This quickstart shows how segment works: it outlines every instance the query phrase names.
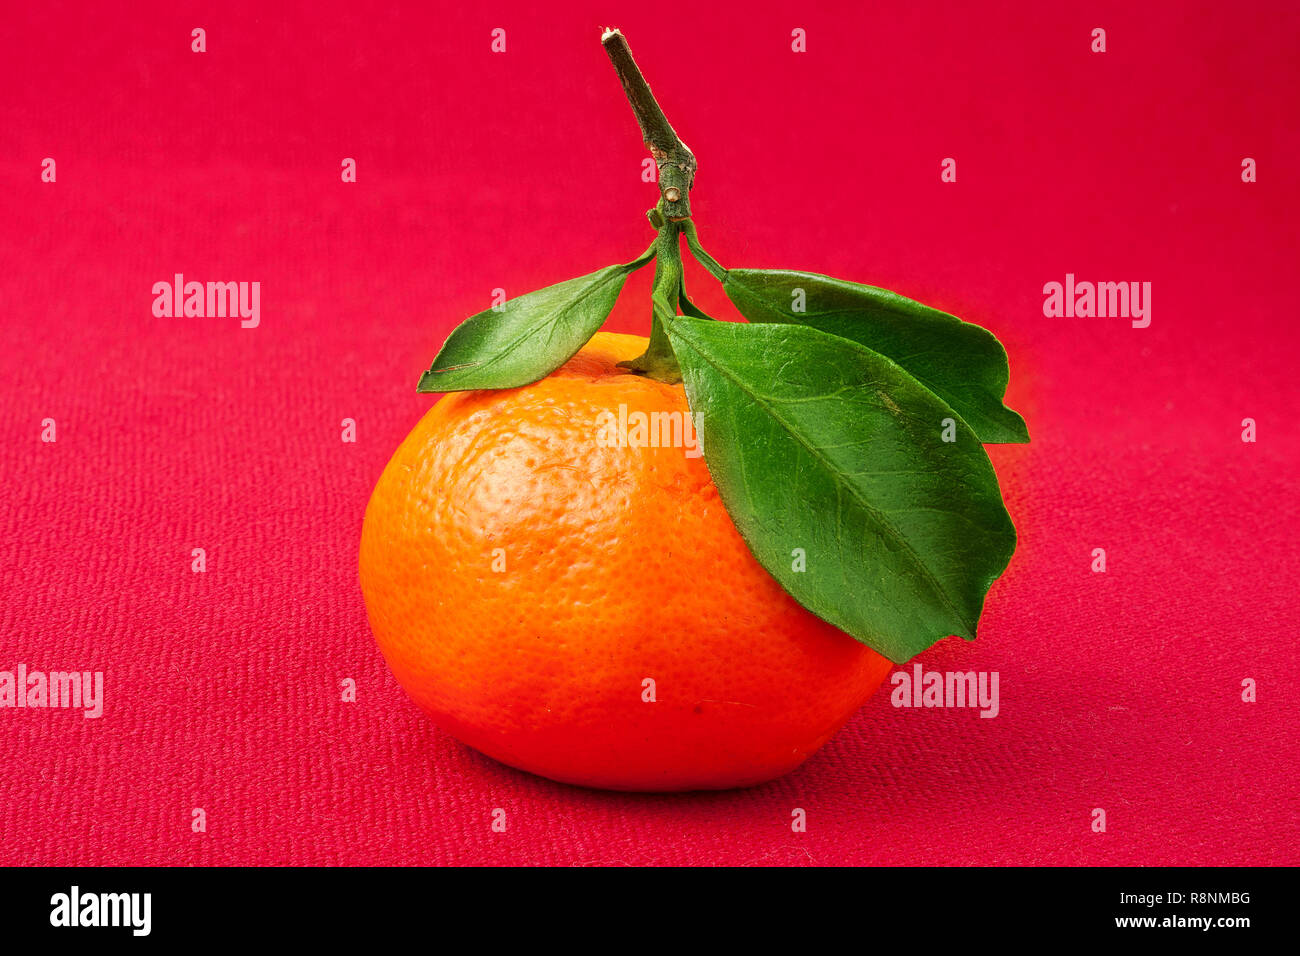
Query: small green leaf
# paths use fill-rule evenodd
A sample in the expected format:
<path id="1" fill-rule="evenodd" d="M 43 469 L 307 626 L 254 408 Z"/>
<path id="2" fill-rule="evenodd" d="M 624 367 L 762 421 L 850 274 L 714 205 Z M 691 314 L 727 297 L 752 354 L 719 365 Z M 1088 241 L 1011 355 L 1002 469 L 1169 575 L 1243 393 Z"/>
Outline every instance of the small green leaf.
<path id="1" fill-rule="evenodd" d="M 800 271 L 729 269 L 720 277 L 727 295 L 743 315 L 752 322 L 800 324 L 855 341 L 895 361 L 954 409 L 985 443 L 1026 442 L 1030 439 L 1022 416 L 1002 404 L 1009 376 L 1007 353 L 992 332 L 887 290 Z"/>
<path id="2" fill-rule="evenodd" d="M 1015 530 L 1003 504 L 997 478 L 979 439 L 951 408 L 891 360 L 854 342 L 802 325 L 726 323 L 679 317 L 668 327 L 692 409 L 699 416 L 704 456 L 730 516 L 758 561 L 805 607 L 896 662 L 906 661 L 950 633 L 973 640 L 987 589 L 1005 568 L 1015 548 Z M 794 549 L 803 549 L 807 569 L 795 571 Z"/>
<path id="3" fill-rule="evenodd" d="M 587 343 L 608 317 L 629 274 L 649 262 L 654 253 L 654 246 L 632 263 L 616 265 L 505 301 L 500 310 L 488 309 L 465 320 L 448 337 L 429 370 L 422 374 L 417 392 L 446 392 L 473 389 L 497 389 L 517 387 L 535 382 L 561 366 Z"/>
<path id="4" fill-rule="evenodd" d="M 688 298 L 683 284 L 679 294 L 679 300 L 681 313 L 687 316 L 705 320 L 714 321 L 713 317 L 706 314 Z"/>

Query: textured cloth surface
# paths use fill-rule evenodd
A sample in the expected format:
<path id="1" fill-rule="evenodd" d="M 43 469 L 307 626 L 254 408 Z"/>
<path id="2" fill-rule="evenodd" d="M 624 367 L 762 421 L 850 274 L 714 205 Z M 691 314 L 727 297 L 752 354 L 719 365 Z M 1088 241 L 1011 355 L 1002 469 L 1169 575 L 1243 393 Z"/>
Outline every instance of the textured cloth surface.
<path id="1" fill-rule="evenodd" d="M 4 349 L 1 353 L 0 669 L 103 671 L 104 716 L 52 709 L 0 709 L 0 863 L 105 864 L 349 863 L 1128 864 L 1298 863 L 1297 705 L 1296 298 L 1300 84 L 1293 47 L 1300 16 L 1292 5 L 1089 4 L 1073 11 L 969 5 L 692 5 L 670 37 L 660 6 L 497 4 L 483 12 L 313 3 L 283 14 L 236 6 L 13 7 L 0 56 Z M 639 135 L 596 36 L 617 17 L 670 118 L 702 162 L 692 205 L 706 246 L 723 264 L 806 269 L 889 287 L 992 328 L 1011 353 L 1010 404 L 1027 415 L 1033 444 L 990 449 L 1021 539 L 1010 570 L 992 589 L 977 642 L 945 641 L 919 659 L 928 669 L 998 671 L 1001 713 L 891 708 L 887 686 L 802 770 L 766 786 L 738 792 L 647 796 L 590 792 L 523 775 L 468 750 L 427 722 L 392 680 L 369 634 L 355 573 L 363 505 L 388 456 L 433 400 L 413 387 L 452 325 L 491 301 L 634 257 L 649 241 Z M 260 326 L 229 318 L 155 318 L 151 287 L 180 273 L 198 281 L 260 281 Z M 1070 273 L 1085 281 L 1151 281 L 1151 320 L 1044 317 L 1042 285 Z M 648 274 L 632 279 L 612 329 L 646 332 Z M 692 268 L 691 292 L 706 311 L 733 316 L 716 286 Z M 1090 53 L 1092 28 L 1106 28 L 1108 52 Z M 358 182 L 340 181 L 343 158 L 357 159 Z M 1241 182 L 1244 157 L 1258 161 L 1258 183 Z M 192 28 L 206 29 L 207 53 L 191 53 Z M 1258 442 L 1241 441 L 1243 418 L 1258 422 Z M 792 29 L 806 30 L 807 53 L 791 52 Z M 57 182 L 40 181 L 43 158 L 56 160 Z M 807 833 L 791 832 L 793 809 L 807 811 Z M 956 159 L 957 182 L 940 182 L 945 157 Z M 357 442 L 341 442 L 342 419 L 356 420 Z M 192 549 L 206 549 L 207 572 L 191 571 Z M 506 53 L 491 52 L 493 28 L 506 30 Z"/>

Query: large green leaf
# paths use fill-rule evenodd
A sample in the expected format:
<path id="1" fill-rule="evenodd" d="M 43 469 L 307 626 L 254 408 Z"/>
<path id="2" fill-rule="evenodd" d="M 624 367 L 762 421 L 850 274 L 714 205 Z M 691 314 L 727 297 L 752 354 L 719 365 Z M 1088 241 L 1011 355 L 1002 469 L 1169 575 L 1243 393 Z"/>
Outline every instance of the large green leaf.
<path id="1" fill-rule="evenodd" d="M 892 361 L 856 343 L 802 325 L 725 323 L 678 317 L 668 327 L 693 412 L 698 413 L 706 461 L 728 512 L 758 561 L 805 607 L 897 662 L 905 661 L 948 634 L 973 639 L 988 587 L 1003 572 L 1015 548 L 1016 534 L 1001 498 L 996 475 L 978 438 L 945 402 Z M 795 549 L 804 549 L 807 570 L 795 571 Z"/>
<path id="2" fill-rule="evenodd" d="M 417 392 L 446 392 L 473 389 L 496 389 L 516 387 L 534 382 L 553 372 L 582 348 L 608 317 L 629 274 L 653 259 L 653 247 L 632 263 L 616 265 L 508 300 L 499 310 L 489 309 L 470 317 L 453 330 L 417 387 Z"/>
<path id="3" fill-rule="evenodd" d="M 995 336 L 985 329 L 887 290 L 800 271 L 729 269 L 721 277 L 725 292 L 743 315 L 753 322 L 778 322 L 805 325 L 858 342 L 898 363 L 955 410 L 984 442 L 1025 442 L 1030 439 L 1022 417 L 1002 404 L 1009 377 L 1007 354 Z"/>

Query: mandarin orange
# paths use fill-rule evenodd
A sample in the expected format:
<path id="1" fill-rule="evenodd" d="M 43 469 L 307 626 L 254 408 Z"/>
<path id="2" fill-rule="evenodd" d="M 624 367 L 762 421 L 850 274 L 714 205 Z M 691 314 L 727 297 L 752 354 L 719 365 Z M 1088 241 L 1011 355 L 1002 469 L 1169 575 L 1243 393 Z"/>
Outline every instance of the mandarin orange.
<path id="1" fill-rule="evenodd" d="M 576 356 L 542 381 L 516 389 L 454 393 L 441 398 L 407 437 L 382 473 L 366 510 L 360 552 L 360 578 L 372 630 L 395 677 L 417 705 L 454 737 L 504 763 L 556 780 L 609 789 L 665 791 L 750 786 L 786 774 L 822 746 L 875 691 L 892 666 L 887 659 L 801 607 L 753 558 L 724 508 L 703 459 L 679 447 L 628 447 L 601 438 L 601 424 L 620 414 L 688 413 L 685 390 L 617 367 L 646 349 L 643 337 L 599 333 Z"/>

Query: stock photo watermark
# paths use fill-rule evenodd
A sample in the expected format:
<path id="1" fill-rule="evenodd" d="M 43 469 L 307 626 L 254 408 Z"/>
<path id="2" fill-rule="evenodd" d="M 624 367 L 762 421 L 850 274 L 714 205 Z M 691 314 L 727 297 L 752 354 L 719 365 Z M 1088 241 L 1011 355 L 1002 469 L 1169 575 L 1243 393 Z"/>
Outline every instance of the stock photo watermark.
<path id="1" fill-rule="evenodd" d="M 155 296 L 151 311 L 157 318 L 184 317 L 239 317 L 241 328 L 252 329 L 260 325 L 260 281 L 185 281 L 183 274 L 177 273 L 172 281 L 162 280 L 154 283 L 151 292 Z"/>
<path id="2" fill-rule="evenodd" d="M 104 676 L 102 671 L 51 671 L 29 670 L 26 664 L 18 664 L 13 671 L 0 671 L 0 708 L 33 709 L 79 709 L 87 719 L 99 718 L 103 715 L 104 695 Z"/>
<path id="3" fill-rule="evenodd" d="M 911 673 L 901 669 L 892 675 L 891 705 L 897 708 L 978 708 L 980 718 L 995 718 L 999 712 L 999 672 L 977 671 L 958 672 L 927 671 L 918 663 L 913 665 Z"/>
<path id="4" fill-rule="evenodd" d="M 1147 328 L 1151 322 L 1151 282 L 1077 281 L 1073 273 L 1066 273 L 1064 282 L 1049 281 L 1043 287 L 1044 300 L 1043 313 L 1045 317 L 1090 318 L 1128 318 L 1133 328 Z"/>
<path id="5" fill-rule="evenodd" d="M 682 448 L 686 458 L 700 458 L 703 453 L 699 435 L 702 414 L 683 411 L 630 411 L 625 403 L 620 403 L 617 412 L 603 411 L 597 415 L 595 423 L 597 446 L 609 448 Z"/>

